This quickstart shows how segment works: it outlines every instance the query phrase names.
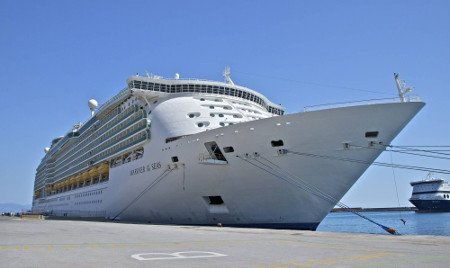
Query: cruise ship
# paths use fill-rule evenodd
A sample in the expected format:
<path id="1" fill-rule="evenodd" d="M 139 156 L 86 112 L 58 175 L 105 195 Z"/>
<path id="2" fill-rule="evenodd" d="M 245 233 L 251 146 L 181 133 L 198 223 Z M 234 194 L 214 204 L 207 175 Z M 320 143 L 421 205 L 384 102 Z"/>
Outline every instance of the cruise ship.
<path id="1" fill-rule="evenodd" d="M 302 112 L 286 114 L 282 106 L 273 103 L 255 90 L 234 84 L 230 76 L 230 72 L 227 68 L 224 73 L 225 82 L 181 78 L 178 74 L 170 79 L 152 75 L 132 76 L 127 79 L 127 87 L 98 108 L 95 100 L 88 101 L 93 116 L 83 124 L 75 124 L 64 136 L 53 139 L 36 171 L 32 208 L 34 212 L 60 216 L 167 224 L 242 226 L 315 230 L 322 220 L 365 171 L 424 105 L 420 99 L 405 96 L 409 88 L 399 87 L 399 99 L 311 107 Z"/>
<path id="2" fill-rule="evenodd" d="M 410 183 L 413 188 L 412 195 L 409 200 L 413 205 L 417 207 L 417 212 L 450 212 L 450 184 L 442 179 L 433 178 L 429 173 L 427 179 Z"/>

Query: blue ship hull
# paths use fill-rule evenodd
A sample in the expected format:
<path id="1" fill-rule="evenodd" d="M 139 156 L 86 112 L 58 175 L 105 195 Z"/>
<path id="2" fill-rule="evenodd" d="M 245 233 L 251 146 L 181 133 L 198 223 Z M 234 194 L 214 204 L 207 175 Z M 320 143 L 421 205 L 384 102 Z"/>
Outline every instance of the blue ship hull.
<path id="1" fill-rule="evenodd" d="M 410 198 L 410 202 L 415 205 L 418 209 L 417 213 L 418 212 L 450 212 L 450 200 L 411 200 Z"/>

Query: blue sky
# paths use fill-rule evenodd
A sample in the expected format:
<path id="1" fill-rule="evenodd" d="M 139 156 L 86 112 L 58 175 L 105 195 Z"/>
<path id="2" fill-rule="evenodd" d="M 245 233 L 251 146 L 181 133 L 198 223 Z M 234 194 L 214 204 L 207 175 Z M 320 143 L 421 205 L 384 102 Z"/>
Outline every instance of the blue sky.
<path id="1" fill-rule="evenodd" d="M 0 120 L 2 127 L 0 134 L 1 155 L 0 160 L 0 202 L 31 203 L 35 169 L 44 155 L 43 150 L 54 137 L 65 134 L 76 122 L 84 121 L 90 116 L 86 101 L 92 97 L 102 103 L 126 86 L 125 80 L 130 75 L 147 71 L 164 76 L 173 76 L 177 71 L 183 77 L 191 77 L 222 80 L 221 73 L 226 65 L 230 65 L 234 82 L 257 90 L 275 102 L 283 104 L 288 112 L 302 111 L 304 106 L 335 102 L 395 97 L 394 72 L 400 73 L 401 77 L 415 87 L 414 95 L 419 95 L 428 104 L 392 143 L 398 145 L 450 145 L 449 140 L 450 30 L 449 1 L 248 1 L 22 1 L 2 0 L 0 4 Z M 348 205 L 368 207 L 397 206 L 392 169 L 371 166 L 343 199 Z M 407 205 L 411 190 L 408 182 L 426 177 L 426 173 L 395 169 L 401 206 Z M 394 163 L 398 163 L 448 169 L 450 162 L 392 154 Z M 390 162 L 391 153 L 383 153 L 379 161 Z M 367 90 L 350 90 L 343 87 Z"/>

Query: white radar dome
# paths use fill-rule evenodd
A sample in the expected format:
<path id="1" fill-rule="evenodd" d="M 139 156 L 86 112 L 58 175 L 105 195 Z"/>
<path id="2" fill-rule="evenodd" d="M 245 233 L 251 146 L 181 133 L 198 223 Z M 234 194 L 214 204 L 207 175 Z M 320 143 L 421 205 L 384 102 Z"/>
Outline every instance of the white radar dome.
<path id="1" fill-rule="evenodd" d="M 51 149 L 49 147 L 45 147 L 44 150 L 45 153 L 49 153 L 47 152 Z"/>
<path id="2" fill-rule="evenodd" d="M 90 99 L 88 102 L 89 109 L 92 111 L 96 109 L 98 106 L 98 102 L 94 99 Z"/>

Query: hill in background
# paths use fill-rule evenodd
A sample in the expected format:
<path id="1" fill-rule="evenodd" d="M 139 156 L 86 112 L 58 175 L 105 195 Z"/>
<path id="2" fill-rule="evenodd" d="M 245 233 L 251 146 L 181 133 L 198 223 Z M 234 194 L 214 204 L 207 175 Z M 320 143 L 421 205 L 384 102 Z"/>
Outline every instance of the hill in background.
<path id="1" fill-rule="evenodd" d="M 21 205 L 22 204 L 10 203 L 0 203 L 0 212 L 17 212 L 26 211 L 31 209 L 31 204 Z"/>

